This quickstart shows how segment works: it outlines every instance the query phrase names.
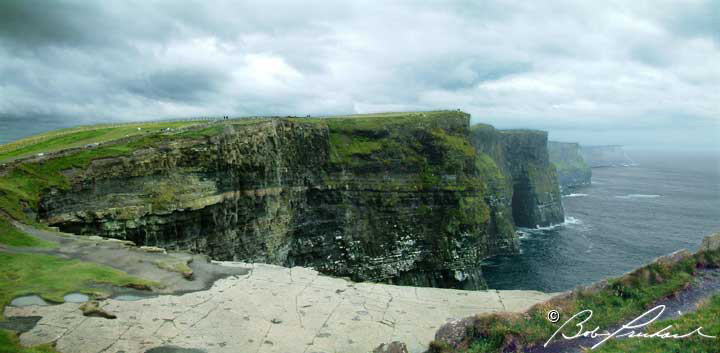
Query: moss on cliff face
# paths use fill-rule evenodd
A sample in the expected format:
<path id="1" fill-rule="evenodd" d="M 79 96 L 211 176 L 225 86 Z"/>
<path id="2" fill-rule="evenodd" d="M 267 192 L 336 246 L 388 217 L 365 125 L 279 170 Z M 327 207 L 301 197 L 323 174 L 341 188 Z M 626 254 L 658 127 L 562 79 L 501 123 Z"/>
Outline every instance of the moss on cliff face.
<path id="1" fill-rule="evenodd" d="M 516 215 L 516 204 L 523 204 L 533 221 L 553 222 L 553 174 L 547 171 L 547 152 L 534 150 L 545 136 L 542 132 L 501 133 L 488 126 L 469 128 L 469 114 L 453 111 L 396 113 L 327 118 L 282 118 L 212 124 L 130 137 L 91 148 L 78 149 L 7 165 L 0 175 L 1 207 L 14 218 L 29 222 L 39 219 L 77 234 L 93 234 L 132 240 L 138 243 L 206 253 L 216 259 L 253 261 L 314 267 L 323 272 L 363 280 L 449 287 L 481 288 L 480 260 L 489 256 L 518 251 L 512 219 L 526 221 Z M 524 195 L 518 185 L 526 185 L 528 190 Z"/>
<path id="2" fill-rule="evenodd" d="M 479 124 L 472 127 L 470 139 L 474 147 L 488 156 L 501 168 L 506 185 L 505 195 L 511 199 L 512 213 L 515 224 L 522 227 L 546 226 L 564 221 L 564 213 L 561 202 L 555 167 L 550 163 L 547 148 L 547 133 L 543 131 L 529 130 L 497 130 L 488 125 Z"/>

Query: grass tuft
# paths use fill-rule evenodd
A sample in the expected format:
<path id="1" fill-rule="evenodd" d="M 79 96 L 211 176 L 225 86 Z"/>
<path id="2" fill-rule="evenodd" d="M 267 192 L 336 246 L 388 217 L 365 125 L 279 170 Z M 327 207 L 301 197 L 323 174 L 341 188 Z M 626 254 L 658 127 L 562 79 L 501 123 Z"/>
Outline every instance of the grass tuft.
<path id="1" fill-rule="evenodd" d="M 91 294 L 98 292 L 96 288 L 92 288 L 92 284 L 107 284 L 119 286 L 137 285 L 144 286 L 154 286 L 156 283 L 133 277 L 124 272 L 109 267 L 76 260 L 69 260 L 49 255 L 0 253 L 0 312 L 14 298 L 25 295 L 36 294 L 51 302 L 62 302 L 65 295 L 72 292 L 79 292 Z"/>
<path id="2" fill-rule="evenodd" d="M 566 318 L 582 310 L 588 309 L 593 310 L 593 317 L 584 326 L 607 328 L 623 322 L 646 311 L 658 300 L 673 295 L 687 286 L 690 282 L 697 267 L 720 267 L 720 250 L 706 252 L 700 252 L 676 263 L 658 262 L 643 267 L 625 276 L 609 280 L 607 285 L 592 289 L 575 290 L 569 297 L 556 299 L 535 306 L 523 315 L 494 314 L 479 316 L 459 349 L 455 350 L 445 347 L 437 352 L 460 352 L 473 353 L 501 351 L 509 345 L 529 346 L 544 343 L 559 327 L 565 321 L 561 318 L 557 323 L 551 323 L 546 317 L 548 310 L 558 310 Z M 703 317 L 718 317 L 712 311 L 708 313 L 697 313 Z M 606 352 L 627 351 L 623 349 L 611 349 Z M 644 348 L 636 348 L 638 352 L 645 352 Z M 689 350 L 670 350 L 669 351 L 687 351 Z M 641 345 L 650 343 L 632 343 Z M 716 341 L 711 343 L 718 347 Z M 712 334 L 720 333 L 715 330 Z M 697 350 L 704 352 L 708 350 Z"/>
<path id="3" fill-rule="evenodd" d="M 5 353 L 57 353 L 57 351 L 53 348 L 51 344 L 46 344 L 33 347 L 21 347 L 16 333 L 10 331 L 4 330 L 0 330 L 0 352 Z"/>
<path id="4" fill-rule="evenodd" d="M 10 221 L 1 216 L 0 217 L 0 244 L 3 244 L 15 247 L 30 247 L 47 248 L 54 247 L 56 244 L 29 235 L 21 231 L 12 225 Z"/>

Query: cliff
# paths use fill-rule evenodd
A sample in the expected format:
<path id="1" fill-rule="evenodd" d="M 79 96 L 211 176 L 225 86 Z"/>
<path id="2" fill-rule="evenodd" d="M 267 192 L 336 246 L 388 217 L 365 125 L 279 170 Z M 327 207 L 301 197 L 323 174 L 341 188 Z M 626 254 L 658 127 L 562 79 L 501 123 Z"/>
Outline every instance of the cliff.
<path id="1" fill-rule="evenodd" d="M 481 260 L 490 256 L 518 251 L 513 222 L 524 227 L 563 221 L 554 169 L 548 164 L 545 132 L 495 132 L 492 155 L 474 147 L 478 139 L 469 127 L 469 114 L 445 111 L 321 119 L 281 118 L 228 122 L 137 136 L 14 163 L 0 174 L 0 191 L 9 202 L 0 206 L 16 218 L 35 218 L 71 233 L 92 234 L 130 240 L 140 244 L 205 253 L 218 260 L 233 260 L 313 267 L 324 273 L 361 280 L 402 284 L 474 289 L 484 287 L 480 269 Z"/>
<path id="2" fill-rule="evenodd" d="M 548 141 L 548 148 L 550 161 L 554 164 L 557 170 L 558 180 L 561 190 L 561 192 L 565 193 L 576 187 L 590 184 L 592 172 L 590 167 L 580 155 L 580 145 L 575 143 Z"/>
<path id="3" fill-rule="evenodd" d="M 587 164 L 592 168 L 599 167 L 610 167 L 629 166 L 635 164 L 620 145 L 609 145 L 605 146 L 581 146 L 580 154 Z"/>
<path id="4" fill-rule="evenodd" d="M 522 227 L 546 226 L 564 221 L 564 213 L 561 203 L 560 192 L 555 167 L 550 163 L 547 147 L 547 133 L 543 131 L 529 130 L 497 130 L 490 125 L 478 124 L 471 128 L 471 142 L 476 149 L 486 154 L 496 162 L 502 171 L 509 190 L 504 193 L 511 198 L 512 214 L 515 225 Z"/>

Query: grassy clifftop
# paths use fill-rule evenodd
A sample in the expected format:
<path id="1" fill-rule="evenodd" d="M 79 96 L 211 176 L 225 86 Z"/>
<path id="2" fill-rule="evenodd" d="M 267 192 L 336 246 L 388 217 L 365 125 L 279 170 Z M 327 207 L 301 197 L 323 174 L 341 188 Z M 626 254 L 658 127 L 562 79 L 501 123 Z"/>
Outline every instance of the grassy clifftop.
<path id="1" fill-rule="evenodd" d="M 86 168 L 93 160 L 130 155 L 137 150 L 155 146 L 181 139 L 204 139 L 221 133 L 225 129 L 223 124 L 194 121 L 181 122 L 132 124 L 111 127 L 100 125 L 58 130 L 23 139 L 4 145 L 0 145 L 0 162 L 4 162 L 0 167 L 0 210 L 18 220 L 28 223 L 35 222 L 30 216 L 37 208 L 41 193 L 48 188 L 65 188 L 70 185 L 63 171 Z M 248 119 L 237 121 L 232 121 L 231 125 L 256 123 L 266 119 Z"/>
<path id="2" fill-rule="evenodd" d="M 160 145 L 180 139 L 203 139 L 222 133 L 225 126 L 250 124 L 273 120 L 269 118 L 249 119 L 235 119 L 220 123 L 210 123 L 202 121 L 147 123 L 110 126 L 105 125 L 89 126 L 58 130 L 30 137 L 0 146 L 0 177 L 0 209 L 13 218 L 29 223 L 34 221 L 30 216 L 37 208 L 41 193 L 48 188 L 68 188 L 68 181 L 63 171 L 86 168 L 93 160 L 130 155 L 137 150 Z M 462 133 L 469 125 L 469 114 L 455 111 L 435 111 L 436 112 L 367 114 L 320 118 L 282 118 L 293 122 L 323 125 L 330 129 L 333 157 L 337 163 L 353 163 L 384 147 L 395 147 L 398 151 L 402 146 L 390 146 L 391 142 L 387 138 L 391 131 L 417 128 L 430 130 L 450 148 L 460 149 L 462 153 L 471 154 L 470 147 L 455 136 L 447 135 L 445 131 Z M 399 152 L 395 158 L 412 158 L 412 154 Z"/>

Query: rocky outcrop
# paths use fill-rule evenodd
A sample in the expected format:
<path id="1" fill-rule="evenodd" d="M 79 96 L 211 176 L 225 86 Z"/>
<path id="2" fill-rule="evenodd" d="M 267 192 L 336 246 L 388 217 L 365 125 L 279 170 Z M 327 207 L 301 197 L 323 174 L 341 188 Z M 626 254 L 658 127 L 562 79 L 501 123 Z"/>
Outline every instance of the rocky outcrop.
<path id="1" fill-rule="evenodd" d="M 476 148 L 489 156 L 499 166 L 509 186 L 509 190 L 502 190 L 501 194 L 511 198 L 512 212 L 514 222 L 517 226 L 526 227 L 546 226 L 564 221 L 564 213 L 561 202 L 560 194 L 555 167 L 549 161 L 547 146 L 547 133 L 543 131 L 529 130 L 496 130 L 492 126 L 479 124 L 472 127 L 471 142 Z"/>
<path id="2" fill-rule="evenodd" d="M 590 167 L 580 155 L 580 145 L 576 143 L 548 141 L 548 150 L 551 163 L 555 165 L 557 172 L 559 185 L 562 193 L 568 193 L 574 188 L 590 184 L 592 172 Z"/>
<path id="3" fill-rule="evenodd" d="M 582 146 L 580 152 L 581 156 L 589 166 L 593 168 L 598 167 L 615 167 L 636 165 L 635 163 L 627 154 L 621 145 L 609 145 L 605 146 Z"/>
<path id="4" fill-rule="evenodd" d="M 276 119 L 249 124 L 224 124 L 223 132 L 206 137 L 189 134 L 186 138 L 165 139 L 127 155 L 94 160 L 87 168 L 64 170 L 69 187 L 48 189 L 40 203 L 40 217 L 64 231 L 130 240 L 138 244 L 205 253 L 218 260 L 237 260 L 317 268 L 320 272 L 362 280 L 402 284 L 474 289 L 484 287 L 479 264 L 485 257 L 518 251 L 513 222 L 521 226 L 545 225 L 563 220 L 554 170 L 547 159 L 547 133 L 535 131 L 496 131 L 492 150 L 477 148 L 476 133 L 469 128 L 469 115 L 461 112 L 434 112 L 340 119 Z"/>

